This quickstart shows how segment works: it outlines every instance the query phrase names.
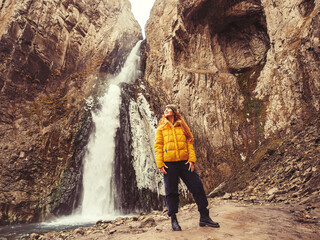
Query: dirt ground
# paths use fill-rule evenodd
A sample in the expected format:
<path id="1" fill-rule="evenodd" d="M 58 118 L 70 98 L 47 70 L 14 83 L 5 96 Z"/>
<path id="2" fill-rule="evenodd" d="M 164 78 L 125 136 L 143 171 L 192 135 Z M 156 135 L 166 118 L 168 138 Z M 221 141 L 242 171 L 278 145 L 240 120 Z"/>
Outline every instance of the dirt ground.
<path id="1" fill-rule="evenodd" d="M 195 240 L 220 240 L 225 239 L 248 240 L 252 239 L 256 240 L 287 239 L 293 240 L 297 239 L 320 239 L 319 210 L 317 209 L 312 213 L 319 216 L 314 217 L 309 221 L 300 221 L 296 217 L 294 213 L 297 209 L 305 206 L 300 206 L 296 207 L 283 204 L 260 204 L 262 205 L 221 200 L 214 200 L 210 199 L 209 204 L 212 219 L 220 223 L 220 228 L 199 227 L 199 216 L 195 204 L 191 204 L 181 208 L 177 216 L 180 224 L 182 228 L 182 232 L 175 232 L 171 230 L 170 220 L 165 213 L 149 214 L 142 217 L 134 221 L 130 220 L 126 220 L 119 224 L 115 224 L 113 228 L 108 227 L 108 231 L 100 231 L 92 229 L 89 231 L 82 232 L 74 229 L 73 236 L 77 239 L 105 240 L 103 239 L 120 240 L 139 239 L 143 240 L 156 239 L 167 240 L 171 239 L 184 240 L 190 239 Z"/>

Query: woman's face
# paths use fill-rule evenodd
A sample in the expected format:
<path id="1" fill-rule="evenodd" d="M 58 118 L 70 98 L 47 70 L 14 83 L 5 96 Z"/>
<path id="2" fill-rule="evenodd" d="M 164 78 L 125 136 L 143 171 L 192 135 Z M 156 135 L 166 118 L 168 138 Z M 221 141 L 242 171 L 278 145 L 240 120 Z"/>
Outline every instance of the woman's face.
<path id="1" fill-rule="evenodd" d="M 172 109 L 170 108 L 166 108 L 164 112 L 164 115 L 167 119 L 167 117 L 174 116 L 174 113 Z"/>

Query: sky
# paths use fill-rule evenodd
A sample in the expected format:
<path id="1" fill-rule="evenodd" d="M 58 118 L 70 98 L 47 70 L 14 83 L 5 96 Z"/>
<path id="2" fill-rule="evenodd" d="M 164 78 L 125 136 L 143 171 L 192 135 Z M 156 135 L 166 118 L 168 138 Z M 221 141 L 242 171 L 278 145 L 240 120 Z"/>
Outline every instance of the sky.
<path id="1" fill-rule="evenodd" d="M 131 2 L 132 10 L 133 13 L 135 17 L 139 23 L 142 29 L 143 37 L 145 37 L 145 33 L 144 30 L 147 19 L 148 20 L 150 13 L 152 7 L 155 1 L 156 0 L 128 0 Z"/>

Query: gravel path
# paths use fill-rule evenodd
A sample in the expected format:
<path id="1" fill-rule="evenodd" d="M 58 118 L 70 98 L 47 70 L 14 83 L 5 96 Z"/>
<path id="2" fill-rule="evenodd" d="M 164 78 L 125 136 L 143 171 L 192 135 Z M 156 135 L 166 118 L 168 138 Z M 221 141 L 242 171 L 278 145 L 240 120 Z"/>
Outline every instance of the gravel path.
<path id="1" fill-rule="evenodd" d="M 300 205 L 295 206 L 286 204 L 256 204 L 218 199 L 209 199 L 211 215 L 212 219 L 220 223 L 221 228 L 198 227 L 199 216 L 195 204 L 186 205 L 179 210 L 178 217 L 179 222 L 182 228 L 182 232 L 175 232 L 171 230 L 170 220 L 165 213 L 157 211 L 149 214 L 128 218 L 119 218 L 113 221 L 101 221 L 92 227 L 88 228 L 81 228 L 66 232 L 49 233 L 42 235 L 35 234 L 30 235 L 30 239 L 81 239 L 104 240 L 104 239 L 117 240 L 141 239 L 142 240 L 156 239 L 167 240 L 171 239 L 214 240 L 232 239 L 243 240 L 253 239 L 255 240 L 288 239 L 292 240 L 299 239 L 320 239 L 320 226 L 319 222 L 320 212 L 320 208 Z"/>

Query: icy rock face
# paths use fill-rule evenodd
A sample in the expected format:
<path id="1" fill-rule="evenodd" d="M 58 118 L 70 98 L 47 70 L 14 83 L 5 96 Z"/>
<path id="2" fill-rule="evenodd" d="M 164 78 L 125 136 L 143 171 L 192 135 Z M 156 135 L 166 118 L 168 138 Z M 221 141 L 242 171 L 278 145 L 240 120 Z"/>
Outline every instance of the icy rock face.
<path id="1" fill-rule="evenodd" d="M 136 101 L 131 101 L 129 106 L 130 112 L 130 120 L 132 139 L 133 161 L 133 165 L 136 175 L 137 187 L 140 189 L 146 188 L 150 190 L 159 194 L 164 195 L 163 179 L 161 175 L 157 169 L 155 165 L 154 146 L 153 147 L 154 142 L 156 129 L 157 121 L 147 101 L 143 95 L 140 93 Z"/>
<path id="2" fill-rule="evenodd" d="M 132 144 L 133 166 L 135 172 L 137 184 L 137 188 L 141 190 L 146 189 L 151 190 L 152 193 L 156 193 L 160 196 L 165 196 L 165 191 L 164 187 L 163 176 L 157 168 L 155 161 L 154 142 L 156 131 L 156 127 L 158 123 L 157 119 L 151 109 L 149 104 L 144 95 L 140 93 L 136 100 L 132 100 L 130 103 L 130 120 Z M 186 198 L 188 194 L 187 188 L 183 181 L 180 181 L 179 188 L 182 198 Z M 145 88 L 142 84 L 139 88 Z"/>
<path id="3" fill-rule="evenodd" d="M 6 0 L 0 2 L 0 130 L 0 224 L 19 222 L 32 222 L 47 218 L 53 214 L 70 213 L 77 202 L 77 194 L 81 184 L 80 175 L 85 148 L 91 128 L 90 112 L 84 109 L 86 98 L 93 94 L 92 86 L 100 84 L 100 74 L 116 74 L 132 48 L 141 36 L 140 27 L 134 18 L 128 0 L 77 1 L 71 0 L 56 0 L 52 1 L 36 0 L 18 1 Z"/>
<path id="4" fill-rule="evenodd" d="M 165 99 L 178 105 L 195 135 L 195 146 L 199 162 L 197 166 L 203 178 L 206 189 L 212 189 L 231 177 L 239 168 L 250 161 L 258 161 L 274 139 L 291 133 L 302 128 L 310 119 L 319 114 L 319 1 L 274 1 L 270 0 L 224 1 L 195 0 L 185 1 L 179 0 L 163 1 L 157 0 L 151 12 L 151 16 L 146 25 L 147 55 L 145 78 L 153 88 L 158 89 L 159 98 Z"/>
<path id="5" fill-rule="evenodd" d="M 162 177 L 156 167 L 153 148 L 155 131 L 155 126 L 156 120 L 153 115 L 152 110 L 149 105 L 144 94 L 149 94 L 139 83 L 142 79 L 138 79 L 134 84 L 122 84 L 122 101 L 120 111 L 120 127 L 117 132 L 116 138 L 115 161 L 115 184 L 117 192 L 115 199 L 115 207 L 124 213 L 128 213 L 145 211 L 149 211 L 153 209 L 162 209 L 165 203 L 164 198 L 164 190 Z"/>

